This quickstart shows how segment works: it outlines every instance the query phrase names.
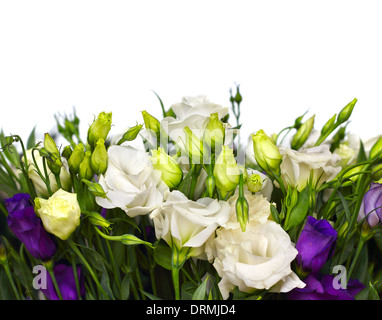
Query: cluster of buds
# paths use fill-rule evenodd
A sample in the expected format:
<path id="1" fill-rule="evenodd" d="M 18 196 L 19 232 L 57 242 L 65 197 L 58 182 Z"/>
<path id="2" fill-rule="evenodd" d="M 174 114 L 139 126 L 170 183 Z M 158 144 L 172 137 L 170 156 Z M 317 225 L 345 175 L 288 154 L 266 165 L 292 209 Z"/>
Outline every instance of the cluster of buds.
<path id="1" fill-rule="evenodd" d="M 70 172 L 78 175 L 80 179 L 92 180 L 95 175 L 99 175 L 105 173 L 107 166 L 108 157 L 106 148 L 105 141 L 111 128 L 111 123 L 112 113 L 101 112 L 88 129 L 87 142 L 86 146 L 82 143 L 76 144 L 68 157 L 68 164 Z"/>

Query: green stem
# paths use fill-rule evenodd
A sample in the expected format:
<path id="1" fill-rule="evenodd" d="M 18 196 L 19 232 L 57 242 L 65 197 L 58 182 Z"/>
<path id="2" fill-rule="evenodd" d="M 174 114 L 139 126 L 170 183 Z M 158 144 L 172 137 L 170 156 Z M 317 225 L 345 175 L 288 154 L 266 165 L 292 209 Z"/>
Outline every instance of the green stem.
<path id="1" fill-rule="evenodd" d="M 77 265 L 76 267 L 75 261 L 74 259 L 70 259 L 72 260 L 72 265 L 73 273 L 75 278 L 76 288 L 79 301 L 80 300 L 82 299 L 81 297 L 80 286 L 78 278 Z"/>
<path id="2" fill-rule="evenodd" d="M 24 144 L 21 138 L 19 136 L 20 146 L 21 144 L 24 160 L 24 165 L 22 161 L 20 163 L 21 170 L 24 176 L 28 186 L 29 192 L 29 193 L 33 199 L 36 195 L 34 187 L 33 187 L 30 178 L 29 180 L 28 169 L 28 162 L 27 158 L 26 151 Z M 33 149 L 32 151 L 32 156 L 33 154 Z M 24 166 L 25 163 L 25 168 Z"/>
<path id="3" fill-rule="evenodd" d="M 17 300 L 21 300 L 19 293 L 17 289 L 9 267 L 8 263 L 6 263 L 3 265 L 9 280 L 13 291 L 15 295 Z"/>
<path id="4" fill-rule="evenodd" d="M 351 279 L 350 278 L 357 261 L 360 253 L 365 242 L 365 239 L 362 237 L 361 237 L 359 242 L 354 256 L 350 267 L 347 276 L 347 280 Z"/>
<path id="5" fill-rule="evenodd" d="M 139 274 L 139 269 L 137 268 L 135 268 L 134 272 L 135 274 L 138 286 L 138 288 L 139 288 L 141 292 L 144 291 L 143 285 L 141 279 L 140 272 Z M 141 296 L 142 296 L 142 300 L 146 300 L 146 296 L 142 293 Z"/>
<path id="6" fill-rule="evenodd" d="M 68 242 L 70 246 L 72 249 L 81 260 L 85 266 L 88 270 L 90 274 L 97 286 L 101 293 L 109 300 L 110 300 L 110 298 L 105 291 L 99 282 L 98 278 L 97 277 L 89 264 L 85 258 L 80 251 L 73 242 L 69 240 Z"/>
<path id="7" fill-rule="evenodd" d="M 147 254 L 148 258 L 150 267 L 149 274 L 150 272 L 150 277 L 152 289 L 154 295 L 157 296 L 157 290 L 156 286 L 154 269 L 155 265 L 155 262 L 152 257 L 151 254 Z M 146 226 L 150 225 L 149 224 L 147 216 L 144 216 L 143 219 L 143 228 L 142 228 L 144 240 L 147 242 L 148 242 L 146 230 Z"/>
<path id="8" fill-rule="evenodd" d="M 119 270 L 117 269 L 117 265 L 116 265 L 112 251 L 110 244 L 108 240 L 106 240 L 106 245 L 108 249 L 109 255 L 113 269 L 114 277 L 117 284 L 118 289 L 121 290 L 121 286 L 120 282 L 121 282 Z"/>
<path id="9" fill-rule="evenodd" d="M 53 269 L 53 263 L 50 261 L 46 263 L 44 263 L 45 268 L 47 269 L 49 273 L 54 286 L 57 294 L 59 298 L 59 300 L 63 300 L 62 295 L 60 291 L 60 289 L 56 280 L 56 278 Z"/>
<path id="10" fill-rule="evenodd" d="M 179 268 L 177 266 L 173 266 L 172 269 L 172 276 L 175 293 L 175 298 L 176 300 L 180 300 L 180 294 L 179 277 Z"/>

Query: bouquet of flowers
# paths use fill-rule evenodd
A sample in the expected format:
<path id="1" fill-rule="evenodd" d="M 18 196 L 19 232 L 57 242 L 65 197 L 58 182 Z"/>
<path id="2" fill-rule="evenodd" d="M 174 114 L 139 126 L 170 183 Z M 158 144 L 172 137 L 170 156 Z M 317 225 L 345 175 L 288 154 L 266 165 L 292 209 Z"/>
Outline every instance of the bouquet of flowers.
<path id="1" fill-rule="evenodd" d="M 33 129 L 26 143 L 17 135 L 0 135 L 0 299 L 49 299 L 123 300 L 148 299 L 176 300 L 313 299 L 317 300 L 378 299 L 381 293 L 381 261 L 382 243 L 379 230 L 382 217 L 382 137 L 363 142 L 357 135 L 347 132 L 347 124 L 357 101 L 353 100 L 331 117 L 322 128 L 315 128 L 315 115 L 305 120 L 305 114 L 296 118 L 294 123 L 277 132 L 266 133 L 260 128 L 250 128 L 254 131 L 246 141 L 240 141 L 240 108 L 242 97 L 238 85 L 231 94 L 229 108 L 210 102 L 205 96 L 187 97 L 167 108 L 158 96 L 164 117 L 158 119 L 143 110 L 141 122 L 121 133 L 112 133 L 112 112 L 102 112 L 95 117 L 87 132 L 86 138 L 80 136 L 78 115 L 56 117 L 58 135 L 46 133 L 39 142 Z M 230 123 L 230 114 L 234 116 L 235 124 Z M 58 137 L 67 143 L 58 145 Z"/>

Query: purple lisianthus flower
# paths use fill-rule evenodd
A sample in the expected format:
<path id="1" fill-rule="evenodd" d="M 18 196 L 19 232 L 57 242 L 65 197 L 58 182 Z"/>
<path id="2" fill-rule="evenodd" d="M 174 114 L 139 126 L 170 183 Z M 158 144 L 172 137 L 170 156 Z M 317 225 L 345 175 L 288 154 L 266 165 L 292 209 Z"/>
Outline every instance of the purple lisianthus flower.
<path id="1" fill-rule="evenodd" d="M 307 221 L 297 241 L 296 246 L 298 253 L 296 257 L 298 268 L 304 272 L 311 272 L 316 273 L 321 270 L 321 269 L 326 262 L 333 254 L 337 238 L 337 232 L 330 224 L 327 220 L 322 219 L 318 220 L 309 215 Z"/>
<path id="2" fill-rule="evenodd" d="M 358 222 L 366 218 L 366 220 L 371 227 L 375 227 L 379 223 L 381 222 L 382 218 L 382 184 L 372 183 L 369 189 L 365 194 L 363 199 L 358 217 Z"/>
<path id="3" fill-rule="evenodd" d="M 4 200 L 6 208 L 9 214 L 13 213 L 12 212 L 21 210 L 27 207 L 31 207 L 32 205 L 31 199 L 29 194 L 27 193 L 19 193 L 17 194 L 16 194 L 12 197 Z"/>
<path id="4" fill-rule="evenodd" d="M 291 291 L 287 294 L 287 299 L 290 300 L 354 300 L 356 295 L 366 287 L 363 284 L 357 280 L 351 279 L 347 282 L 346 289 L 341 288 L 337 289 L 333 285 L 335 277 L 333 275 L 311 274 L 303 280 L 307 285 L 303 288 L 296 288 Z"/>
<path id="5" fill-rule="evenodd" d="M 54 266 L 53 271 L 55 278 L 63 300 L 78 300 L 85 297 L 85 288 L 84 277 L 82 269 L 80 265 L 76 266 L 79 287 L 80 297 L 78 295 L 75 277 L 72 266 L 65 263 L 61 263 Z M 40 289 L 44 294 L 48 300 L 59 300 L 59 297 L 56 291 L 51 277 L 49 273 L 47 273 L 46 289 Z"/>
<path id="6" fill-rule="evenodd" d="M 57 249 L 57 244 L 53 236 L 44 229 L 41 219 L 36 215 L 28 194 L 17 194 L 10 199 L 5 199 L 5 203 L 8 213 L 7 222 L 10 229 L 17 238 L 23 243 L 30 254 L 34 257 L 43 261 L 50 260 L 54 255 Z"/>

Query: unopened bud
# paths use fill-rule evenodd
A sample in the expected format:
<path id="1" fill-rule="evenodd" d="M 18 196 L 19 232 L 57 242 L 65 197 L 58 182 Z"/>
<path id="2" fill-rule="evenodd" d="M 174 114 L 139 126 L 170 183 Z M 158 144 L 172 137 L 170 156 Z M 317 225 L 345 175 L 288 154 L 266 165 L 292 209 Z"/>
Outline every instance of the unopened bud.
<path id="1" fill-rule="evenodd" d="M 267 173 L 273 175 L 280 175 L 280 165 L 282 161 L 282 157 L 277 146 L 275 144 L 273 140 L 268 136 L 267 136 L 263 130 L 259 130 L 259 131 L 252 135 L 253 144 L 254 150 L 254 154 L 256 161 L 261 168 Z"/>
<path id="2" fill-rule="evenodd" d="M 370 151 L 369 159 L 374 159 L 378 157 L 381 157 L 382 153 L 382 136 L 381 136 L 372 147 Z"/>
<path id="3" fill-rule="evenodd" d="M 66 145 L 61 153 L 61 156 L 65 158 L 67 160 L 69 159 L 72 153 L 72 149 L 71 146 L 67 145 L 67 147 Z"/>
<path id="4" fill-rule="evenodd" d="M 225 129 L 223 124 L 220 120 L 218 114 L 219 113 L 214 113 L 210 115 L 210 119 L 205 129 L 204 134 L 204 139 L 209 147 L 210 145 L 211 151 L 212 153 L 217 152 L 219 151 L 224 142 L 225 133 Z"/>
<path id="5" fill-rule="evenodd" d="M 248 221 L 249 212 L 249 208 L 248 203 L 245 197 L 243 196 L 239 196 L 236 202 L 236 211 L 237 221 L 238 221 L 243 232 L 246 230 L 246 225 Z"/>
<path id="6" fill-rule="evenodd" d="M 302 124 L 293 137 L 291 144 L 291 148 L 295 150 L 298 150 L 305 142 L 309 136 L 313 128 L 314 124 L 315 115 L 314 115 Z"/>
<path id="7" fill-rule="evenodd" d="M 222 191 L 226 193 L 235 189 L 239 183 L 240 175 L 240 171 L 236 161 L 233 154 L 233 150 L 226 146 L 222 146 L 222 150 L 217 159 L 215 165 L 213 173 L 216 182 L 216 186 Z"/>
<path id="8" fill-rule="evenodd" d="M 357 100 L 355 97 L 351 102 L 344 107 L 340 112 L 337 119 L 338 123 L 343 123 L 349 119 L 351 115 Z"/>
<path id="9" fill-rule="evenodd" d="M 336 120 L 337 115 L 336 113 L 333 117 L 328 120 L 322 128 L 321 131 L 321 135 L 323 136 L 327 134 L 329 132 L 331 132 L 333 127 Z"/>
<path id="10" fill-rule="evenodd" d="M 79 144 L 75 146 L 71 155 L 68 160 L 69 171 L 75 174 L 78 174 L 80 165 L 84 159 L 85 155 L 85 152 L 84 147 L 82 143 L 79 143 Z"/>
<path id="11" fill-rule="evenodd" d="M 150 131 L 154 132 L 157 137 L 160 137 L 160 122 L 154 117 L 147 112 L 146 111 L 142 111 L 142 115 L 144 120 L 145 126 L 146 129 Z"/>
<path id="12" fill-rule="evenodd" d="M 91 224 L 102 227 L 107 229 L 110 227 L 111 223 L 107 220 L 100 214 L 97 212 L 92 211 L 90 212 L 86 212 L 85 214 Z"/>
<path id="13" fill-rule="evenodd" d="M 138 124 L 135 126 L 130 128 L 126 131 L 122 137 L 118 142 L 117 145 L 121 145 L 123 142 L 127 141 L 131 141 L 135 140 L 135 139 L 141 130 L 143 126 L 144 125 Z"/>
<path id="14" fill-rule="evenodd" d="M 185 146 L 192 163 L 199 164 L 204 163 L 204 159 L 208 159 L 209 154 L 208 152 L 208 148 L 205 148 L 203 139 L 199 139 L 191 130 L 187 125 L 184 129 L 186 136 Z"/>
<path id="15" fill-rule="evenodd" d="M 94 194 L 94 196 L 100 197 L 103 198 L 107 198 L 106 194 L 103 188 L 99 183 L 93 182 L 90 181 L 86 179 L 82 179 L 81 181 L 87 185 L 90 192 Z"/>
<path id="16" fill-rule="evenodd" d="M 90 161 L 93 172 L 98 175 L 102 174 L 106 172 L 108 160 L 108 156 L 105 145 L 105 141 L 101 138 L 97 140 L 94 151 L 92 153 L 91 157 L 91 161 Z"/>
<path id="17" fill-rule="evenodd" d="M 100 137 L 102 140 L 106 140 L 109 132 L 111 128 L 112 120 L 112 115 L 111 111 L 110 113 L 101 112 L 98 116 L 90 126 L 88 130 L 88 142 L 93 148 Z"/>
<path id="18" fill-rule="evenodd" d="M 61 158 L 59 151 L 55 142 L 51 136 L 50 137 L 49 133 L 45 133 L 44 138 L 44 151 L 46 152 L 45 157 L 46 157 L 48 166 L 52 172 L 56 175 L 60 173 L 62 165 Z"/>
<path id="19" fill-rule="evenodd" d="M 80 179 L 83 179 L 92 180 L 94 176 L 94 173 L 91 166 L 91 153 L 90 151 L 86 151 L 84 158 L 79 167 L 79 175 Z"/>
<path id="20" fill-rule="evenodd" d="M 242 97 L 239 90 L 239 85 L 237 85 L 237 89 L 236 87 L 237 92 L 234 99 L 237 104 L 240 104 L 242 101 Z"/>
<path id="21" fill-rule="evenodd" d="M 152 156 L 150 158 L 154 168 L 155 169 L 161 172 L 161 179 L 166 183 L 169 188 L 173 189 L 177 187 L 181 182 L 183 177 L 183 173 L 181 168 L 176 160 L 167 154 L 161 146 L 157 149 L 152 149 L 151 152 Z"/>
<path id="22" fill-rule="evenodd" d="M 380 164 L 372 168 L 372 172 L 371 174 L 374 182 L 375 181 L 380 181 L 378 180 L 382 179 L 382 164 Z M 382 182 L 378 182 L 378 183 L 382 183 Z"/>
<path id="23" fill-rule="evenodd" d="M 208 175 L 206 179 L 206 187 L 208 196 L 211 198 L 213 197 L 214 189 L 215 191 L 216 181 L 213 175 Z"/>

